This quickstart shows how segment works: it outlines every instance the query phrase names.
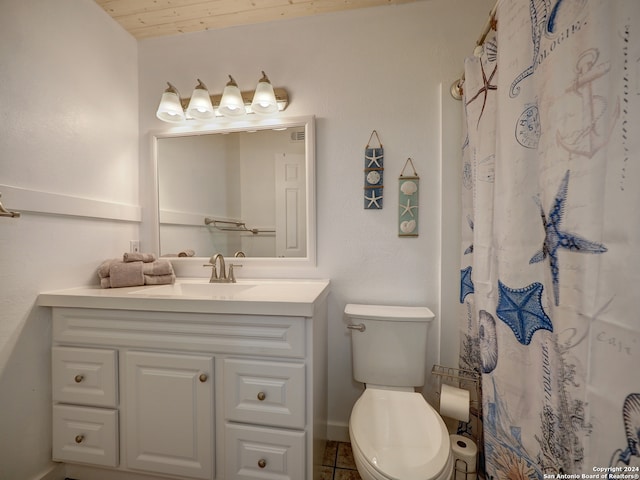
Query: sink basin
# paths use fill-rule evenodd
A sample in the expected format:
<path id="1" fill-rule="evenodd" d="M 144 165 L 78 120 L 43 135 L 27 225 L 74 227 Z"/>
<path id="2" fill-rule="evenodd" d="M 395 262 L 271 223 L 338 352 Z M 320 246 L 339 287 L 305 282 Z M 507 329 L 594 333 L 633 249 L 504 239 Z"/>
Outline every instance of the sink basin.
<path id="1" fill-rule="evenodd" d="M 258 285 L 241 283 L 177 283 L 170 285 L 164 285 L 153 287 L 149 287 L 131 292 L 130 295 L 140 295 L 154 297 L 173 297 L 196 298 L 225 299 L 233 299 L 256 287 Z"/>

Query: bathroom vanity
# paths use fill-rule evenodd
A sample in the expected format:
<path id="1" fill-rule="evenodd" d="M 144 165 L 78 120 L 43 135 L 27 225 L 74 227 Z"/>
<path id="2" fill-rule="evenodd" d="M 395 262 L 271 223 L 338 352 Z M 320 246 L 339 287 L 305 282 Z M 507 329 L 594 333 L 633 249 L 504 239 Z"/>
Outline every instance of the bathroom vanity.
<path id="1" fill-rule="evenodd" d="M 176 479 L 244 480 L 253 479 L 317 479 L 325 443 L 327 411 L 327 309 L 328 281 L 303 280 L 241 281 L 236 284 L 208 284 L 205 279 L 183 279 L 172 285 L 112 289 L 80 288 L 40 294 L 37 304 L 52 308 L 53 460 L 68 463 L 67 475 L 88 480 L 105 478 L 105 468 L 111 471 L 108 478 L 144 478 L 143 474 Z"/>

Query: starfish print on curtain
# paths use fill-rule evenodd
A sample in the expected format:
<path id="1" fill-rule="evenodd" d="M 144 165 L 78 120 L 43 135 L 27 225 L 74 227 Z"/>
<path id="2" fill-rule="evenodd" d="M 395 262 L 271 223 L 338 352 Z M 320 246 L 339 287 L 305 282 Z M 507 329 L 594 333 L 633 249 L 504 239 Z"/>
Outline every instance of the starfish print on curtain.
<path id="1" fill-rule="evenodd" d="M 555 305 L 559 306 L 559 274 L 558 249 L 564 249 L 575 252 L 588 253 L 604 253 L 608 249 L 602 244 L 585 239 L 573 233 L 562 230 L 560 225 L 563 218 L 566 201 L 570 171 L 567 170 L 558 190 L 552 207 L 547 218 L 541 203 L 540 205 L 541 215 L 544 231 L 545 229 L 545 237 L 542 249 L 535 253 L 529 263 L 531 264 L 539 262 L 549 257 L 553 286 Z"/>
<path id="2" fill-rule="evenodd" d="M 469 266 L 462 270 L 461 271 L 461 276 L 460 299 L 460 303 L 464 303 L 464 300 L 467 295 L 474 293 L 474 285 L 472 279 L 472 268 L 473 267 Z"/>
<path id="3" fill-rule="evenodd" d="M 487 102 L 488 92 L 491 90 L 497 90 L 497 85 L 492 85 L 491 82 L 497 71 L 497 63 L 495 66 L 488 79 L 487 79 L 486 75 L 482 61 L 480 63 L 483 81 L 483 85 L 477 93 L 469 100 L 466 103 L 467 106 L 478 98 L 482 94 L 484 94 L 482 108 L 478 120 L 477 125 L 479 125 Z"/>
<path id="4" fill-rule="evenodd" d="M 498 317 L 510 327 L 519 342 L 524 345 L 529 345 L 534 333 L 538 330 L 542 329 L 553 331 L 553 326 L 542 305 L 541 300 L 543 288 L 542 284 L 536 282 L 524 288 L 514 289 L 507 286 L 498 280 L 499 292 L 499 300 L 496 311 Z"/>

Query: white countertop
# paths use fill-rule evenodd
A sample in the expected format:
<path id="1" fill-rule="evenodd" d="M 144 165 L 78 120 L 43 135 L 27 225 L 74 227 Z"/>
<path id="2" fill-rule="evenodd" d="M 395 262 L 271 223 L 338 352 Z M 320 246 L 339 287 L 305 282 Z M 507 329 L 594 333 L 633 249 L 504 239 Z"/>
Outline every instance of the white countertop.
<path id="1" fill-rule="evenodd" d="M 59 307 L 180 312 L 301 316 L 309 317 L 313 316 L 316 304 L 325 298 L 329 291 L 329 280 L 296 279 L 288 280 L 257 280 L 243 279 L 234 284 L 209 284 L 206 278 L 178 278 L 174 285 L 152 286 L 143 286 L 103 289 L 97 286 L 91 286 L 44 292 L 39 295 L 37 302 L 38 306 Z"/>

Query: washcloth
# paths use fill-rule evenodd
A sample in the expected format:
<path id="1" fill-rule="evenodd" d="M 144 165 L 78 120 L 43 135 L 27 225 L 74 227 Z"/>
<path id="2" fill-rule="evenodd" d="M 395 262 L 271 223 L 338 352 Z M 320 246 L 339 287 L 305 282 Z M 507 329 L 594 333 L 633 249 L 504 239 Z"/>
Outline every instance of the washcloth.
<path id="1" fill-rule="evenodd" d="M 143 272 L 143 262 L 140 261 L 136 262 L 120 262 L 112 264 L 109 271 L 110 285 L 113 288 L 135 286 L 139 286 L 144 285 L 145 280 Z"/>
<path id="2" fill-rule="evenodd" d="M 126 252 L 123 256 L 123 262 L 133 262 L 140 261 L 146 263 L 155 262 L 156 258 L 155 254 L 151 253 L 130 252 Z"/>

